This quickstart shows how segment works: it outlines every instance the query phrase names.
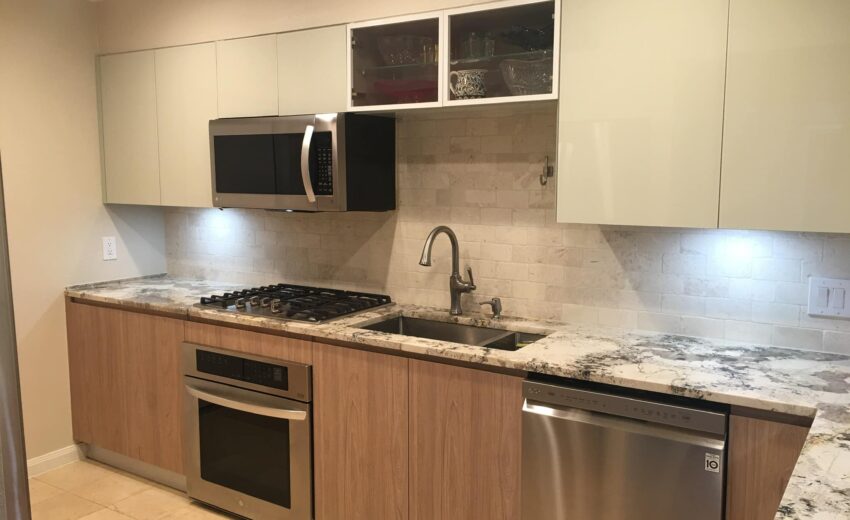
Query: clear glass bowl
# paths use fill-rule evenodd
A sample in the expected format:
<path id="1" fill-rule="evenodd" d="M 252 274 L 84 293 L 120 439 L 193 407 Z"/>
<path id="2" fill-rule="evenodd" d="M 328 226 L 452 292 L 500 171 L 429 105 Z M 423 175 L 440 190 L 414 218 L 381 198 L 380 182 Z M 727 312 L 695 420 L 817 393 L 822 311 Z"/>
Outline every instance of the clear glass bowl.
<path id="1" fill-rule="evenodd" d="M 553 62 L 552 58 L 542 58 L 544 59 L 530 60 L 507 59 L 500 62 L 500 67 L 504 81 L 510 92 L 513 96 L 543 94 L 552 93 L 552 80 Z"/>

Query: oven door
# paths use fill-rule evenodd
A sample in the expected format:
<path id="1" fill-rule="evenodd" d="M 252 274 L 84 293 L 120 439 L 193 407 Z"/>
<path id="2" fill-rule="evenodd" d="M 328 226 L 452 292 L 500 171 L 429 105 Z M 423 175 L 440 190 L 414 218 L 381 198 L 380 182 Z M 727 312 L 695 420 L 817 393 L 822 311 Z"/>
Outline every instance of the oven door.
<path id="1" fill-rule="evenodd" d="M 186 394 L 184 398 L 185 454 L 188 493 L 190 497 L 217 507 L 252 519 L 305 520 L 312 518 L 311 413 L 309 404 L 192 377 L 184 376 Z"/>
<path id="2" fill-rule="evenodd" d="M 233 207 L 309 211 L 342 209 L 344 184 L 340 179 L 343 168 L 339 161 L 337 127 L 337 114 L 269 118 L 227 119 L 210 121 L 210 134 L 213 198 L 215 207 Z"/>

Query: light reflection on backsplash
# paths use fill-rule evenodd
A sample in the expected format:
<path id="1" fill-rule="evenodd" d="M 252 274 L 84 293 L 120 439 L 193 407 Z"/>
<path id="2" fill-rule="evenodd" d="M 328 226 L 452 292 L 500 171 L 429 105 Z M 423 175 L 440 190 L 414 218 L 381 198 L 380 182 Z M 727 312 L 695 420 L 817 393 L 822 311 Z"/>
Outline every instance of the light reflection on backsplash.
<path id="1" fill-rule="evenodd" d="M 255 284 L 285 281 L 385 292 L 400 302 L 448 308 L 449 246 L 444 236 L 435 242 L 433 268 L 417 265 L 426 234 L 436 225 L 448 224 L 460 239 L 462 264 L 472 266 L 479 290 L 463 297 L 465 309 L 477 309 L 475 302 L 501 296 L 507 315 L 552 319 L 850 353 L 850 321 L 812 318 L 805 315 L 807 276 L 850 278 L 850 236 L 770 232 L 652 228 L 555 224 L 555 179 L 544 188 L 537 181 L 546 157 L 555 155 L 555 110 L 552 104 L 402 114 L 398 124 L 398 211 L 386 213 L 303 214 L 254 210 L 168 209 L 166 215 L 166 245 L 170 274 Z"/>

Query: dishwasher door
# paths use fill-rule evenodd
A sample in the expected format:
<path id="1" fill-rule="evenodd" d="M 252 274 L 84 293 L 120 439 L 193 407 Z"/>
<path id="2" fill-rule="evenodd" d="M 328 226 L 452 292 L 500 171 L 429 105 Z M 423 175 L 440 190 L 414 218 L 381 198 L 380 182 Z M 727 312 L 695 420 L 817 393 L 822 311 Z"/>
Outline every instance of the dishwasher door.
<path id="1" fill-rule="evenodd" d="M 522 503 L 523 520 L 722 520 L 724 511 L 726 414 L 535 382 L 525 381 L 523 416 Z"/>

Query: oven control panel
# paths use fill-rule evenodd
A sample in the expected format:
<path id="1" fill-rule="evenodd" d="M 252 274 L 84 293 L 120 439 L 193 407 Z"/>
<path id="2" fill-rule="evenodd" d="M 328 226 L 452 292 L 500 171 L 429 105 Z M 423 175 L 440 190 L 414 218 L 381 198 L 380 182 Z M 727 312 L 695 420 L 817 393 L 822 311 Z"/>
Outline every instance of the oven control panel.
<path id="1" fill-rule="evenodd" d="M 198 372 L 232 379 L 257 385 L 283 390 L 289 390 L 288 373 L 287 367 L 199 349 L 196 352 L 196 368 Z"/>

